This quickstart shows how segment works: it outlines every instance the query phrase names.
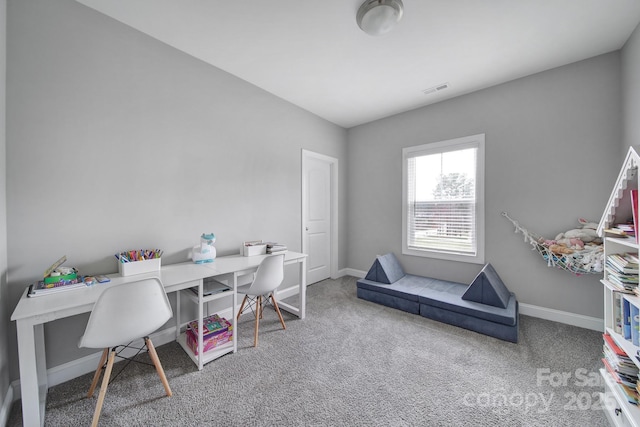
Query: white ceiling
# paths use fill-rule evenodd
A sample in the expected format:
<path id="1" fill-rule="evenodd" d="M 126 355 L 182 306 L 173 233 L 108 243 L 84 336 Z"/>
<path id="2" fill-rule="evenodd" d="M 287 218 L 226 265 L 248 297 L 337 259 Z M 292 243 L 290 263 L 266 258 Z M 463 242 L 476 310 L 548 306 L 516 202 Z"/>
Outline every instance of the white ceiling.
<path id="1" fill-rule="evenodd" d="M 76 0 L 136 29 L 232 74 L 327 120 L 346 128 L 450 98 L 621 48 L 640 20 L 640 0 L 404 0 L 404 16 L 396 28 L 386 35 L 375 37 L 362 33 L 355 21 L 356 12 L 363 0 L 235 0 Z M 436 94 L 424 95 L 423 90 L 448 82 L 449 88 Z"/>

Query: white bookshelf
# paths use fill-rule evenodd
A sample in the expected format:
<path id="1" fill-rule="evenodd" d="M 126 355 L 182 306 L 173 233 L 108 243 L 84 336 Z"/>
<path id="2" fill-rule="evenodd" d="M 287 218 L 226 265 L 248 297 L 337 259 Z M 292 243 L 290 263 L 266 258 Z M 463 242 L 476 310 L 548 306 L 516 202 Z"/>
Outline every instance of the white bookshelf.
<path id="1" fill-rule="evenodd" d="M 611 228 L 617 223 L 624 222 L 633 217 L 631 190 L 639 189 L 638 168 L 640 157 L 637 151 L 640 147 L 631 147 L 626 157 L 598 227 L 599 236 L 605 236 L 604 230 Z M 621 349 L 625 351 L 631 360 L 640 368 L 640 360 L 638 359 L 640 348 L 625 338 L 619 324 L 622 315 L 619 300 L 616 296 L 617 293 L 631 304 L 640 308 L 640 298 L 632 294 L 623 293 L 608 279 L 609 273 L 605 270 L 602 281 L 604 293 L 604 329 Z M 621 388 L 610 373 L 604 367 L 600 372 L 604 379 L 603 409 L 611 425 L 640 427 L 640 408 L 630 403 Z M 613 254 L 638 253 L 639 246 L 635 237 L 604 237 L 604 259 Z"/>

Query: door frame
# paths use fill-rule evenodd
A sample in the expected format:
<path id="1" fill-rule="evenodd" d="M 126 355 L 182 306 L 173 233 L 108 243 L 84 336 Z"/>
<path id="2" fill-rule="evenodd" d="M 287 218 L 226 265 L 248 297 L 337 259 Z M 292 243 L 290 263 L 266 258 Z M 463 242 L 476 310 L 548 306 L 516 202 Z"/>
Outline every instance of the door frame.
<path id="1" fill-rule="evenodd" d="M 331 240 L 330 249 L 330 276 L 333 280 L 338 277 L 338 256 L 339 252 L 338 235 L 338 226 L 339 214 L 338 205 L 339 171 L 339 159 L 304 149 L 302 149 L 302 164 L 301 171 L 302 177 L 301 184 L 302 200 L 301 213 L 301 245 L 303 253 L 307 253 L 307 248 L 305 236 L 306 230 L 305 218 L 308 197 L 307 190 L 307 165 L 308 159 L 316 159 L 330 164 L 330 200 L 331 204 L 330 213 L 330 236 Z"/>

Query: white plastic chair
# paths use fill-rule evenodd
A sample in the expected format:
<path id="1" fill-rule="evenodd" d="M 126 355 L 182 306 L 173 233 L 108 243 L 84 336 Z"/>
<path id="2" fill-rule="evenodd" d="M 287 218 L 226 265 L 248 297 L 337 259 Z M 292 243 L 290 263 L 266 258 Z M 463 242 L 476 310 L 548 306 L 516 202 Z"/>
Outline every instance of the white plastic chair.
<path id="1" fill-rule="evenodd" d="M 284 254 L 279 254 L 266 257 L 259 265 L 252 283 L 238 287 L 237 292 L 245 295 L 237 316 L 238 321 L 245 308 L 245 304 L 249 302 L 247 308 L 251 308 L 255 313 L 254 347 L 257 347 L 258 341 L 259 319 L 261 319 L 264 305 L 271 302 L 280 320 L 283 329 L 287 329 L 285 324 L 273 292 L 279 287 L 283 280 L 284 276 Z"/>
<path id="2" fill-rule="evenodd" d="M 88 393 L 88 398 L 92 397 L 101 373 L 104 368 L 104 375 L 93 419 L 92 426 L 97 426 L 114 362 L 118 352 L 118 348 L 131 347 L 123 344 L 142 338 L 157 372 L 164 386 L 167 397 L 171 396 L 172 392 L 154 347 L 148 335 L 155 331 L 163 325 L 173 316 L 172 310 L 162 283 L 156 278 L 150 278 L 131 283 L 112 286 L 104 290 L 96 302 L 90 315 L 84 335 L 80 338 L 79 347 L 96 348 L 104 348 L 103 352 Z M 139 351 L 145 350 L 143 346 Z"/>

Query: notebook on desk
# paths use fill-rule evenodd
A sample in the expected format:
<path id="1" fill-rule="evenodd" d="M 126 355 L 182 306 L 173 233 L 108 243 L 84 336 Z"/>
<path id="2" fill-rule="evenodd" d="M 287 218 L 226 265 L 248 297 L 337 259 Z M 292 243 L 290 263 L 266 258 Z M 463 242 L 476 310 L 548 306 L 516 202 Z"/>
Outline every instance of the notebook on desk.
<path id="1" fill-rule="evenodd" d="M 205 278 L 203 285 L 203 296 L 209 296 L 218 293 L 230 290 L 230 288 L 224 284 L 212 278 Z M 197 296 L 198 292 L 198 287 L 192 287 L 190 291 L 194 292 Z"/>

